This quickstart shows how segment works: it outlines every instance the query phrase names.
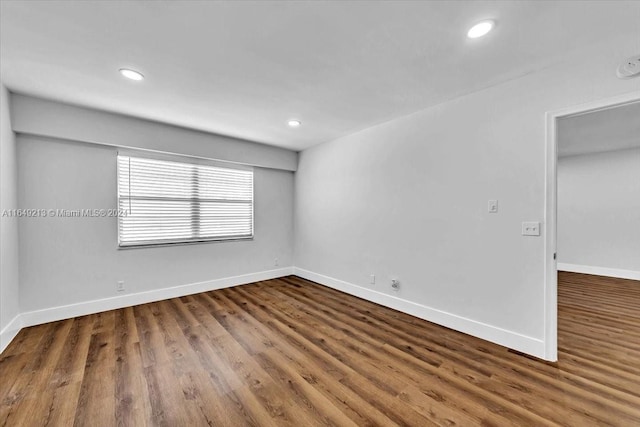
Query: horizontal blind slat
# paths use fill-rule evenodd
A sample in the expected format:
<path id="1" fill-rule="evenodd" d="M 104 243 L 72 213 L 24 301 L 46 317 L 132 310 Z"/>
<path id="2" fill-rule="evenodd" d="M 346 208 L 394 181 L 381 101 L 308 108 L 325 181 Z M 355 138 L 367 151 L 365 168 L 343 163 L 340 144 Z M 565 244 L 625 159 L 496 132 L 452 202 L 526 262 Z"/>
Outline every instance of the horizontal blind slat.
<path id="1" fill-rule="evenodd" d="M 193 242 L 207 240 L 223 240 L 253 237 L 253 170 L 225 168 L 213 166 L 118 155 L 118 206 L 126 214 L 118 218 L 120 246 L 126 246 L 165 243 Z"/>

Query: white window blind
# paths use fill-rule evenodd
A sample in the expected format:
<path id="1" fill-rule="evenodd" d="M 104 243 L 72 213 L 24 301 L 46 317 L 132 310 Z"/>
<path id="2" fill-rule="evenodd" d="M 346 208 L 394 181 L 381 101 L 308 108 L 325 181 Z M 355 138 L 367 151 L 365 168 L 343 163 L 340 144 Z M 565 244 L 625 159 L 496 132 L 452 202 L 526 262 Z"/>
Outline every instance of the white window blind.
<path id="1" fill-rule="evenodd" d="M 120 247 L 133 246 L 253 238 L 253 171 L 182 162 L 151 159 L 118 154 L 117 160 L 118 178 L 118 199 L 119 209 L 128 214 L 119 216 L 119 243 Z"/>

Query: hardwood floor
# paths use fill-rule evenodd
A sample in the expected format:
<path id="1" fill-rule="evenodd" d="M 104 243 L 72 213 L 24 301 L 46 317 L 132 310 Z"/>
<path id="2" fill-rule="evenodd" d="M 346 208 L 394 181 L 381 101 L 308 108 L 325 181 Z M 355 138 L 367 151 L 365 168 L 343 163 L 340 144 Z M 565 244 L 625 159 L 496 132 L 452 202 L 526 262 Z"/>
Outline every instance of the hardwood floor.
<path id="1" fill-rule="evenodd" d="M 0 425 L 19 426 L 144 426 L 248 426 L 378 425 L 447 426 L 640 425 L 640 283 L 561 272 L 559 283 L 559 364 L 550 364 L 512 352 L 507 349 L 326 288 L 294 276 L 66 320 L 24 329 L 0 357 Z"/>

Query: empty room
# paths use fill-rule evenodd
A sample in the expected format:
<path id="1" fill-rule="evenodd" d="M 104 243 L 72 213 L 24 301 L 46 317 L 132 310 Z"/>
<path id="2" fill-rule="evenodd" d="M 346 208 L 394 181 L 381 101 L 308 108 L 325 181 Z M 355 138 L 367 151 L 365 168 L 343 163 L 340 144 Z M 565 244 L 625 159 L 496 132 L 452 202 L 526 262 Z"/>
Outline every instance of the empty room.
<path id="1" fill-rule="evenodd" d="M 0 426 L 640 426 L 640 1 L 0 1 Z"/>

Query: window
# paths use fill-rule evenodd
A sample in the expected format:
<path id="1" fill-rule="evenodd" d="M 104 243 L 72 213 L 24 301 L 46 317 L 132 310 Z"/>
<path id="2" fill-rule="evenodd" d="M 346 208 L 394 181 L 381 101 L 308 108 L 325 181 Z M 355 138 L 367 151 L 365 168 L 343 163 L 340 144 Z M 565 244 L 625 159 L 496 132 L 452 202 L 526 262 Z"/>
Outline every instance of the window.
<path id="1" fill-rule="evenodd" d="M 118 209 L 127 214 L 119 216 L 118 230 L 120 247 L 199 242 L 217 240 L 246 239 L 253 237 L 253 169 L 229 168 L 200 164 L 144 158 L 118 154 L 117 162 L 118 176 Z"/>

